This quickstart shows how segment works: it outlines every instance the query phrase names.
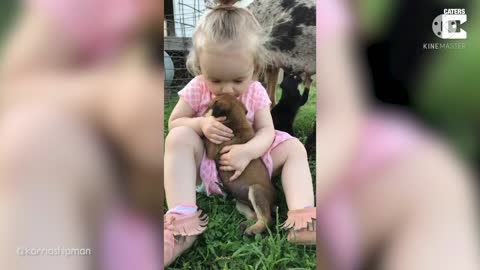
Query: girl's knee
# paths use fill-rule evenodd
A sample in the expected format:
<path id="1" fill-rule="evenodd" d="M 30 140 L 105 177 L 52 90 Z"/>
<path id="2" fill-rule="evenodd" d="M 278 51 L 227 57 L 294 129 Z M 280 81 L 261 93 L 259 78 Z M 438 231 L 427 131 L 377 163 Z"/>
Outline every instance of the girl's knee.
<path id="1" fill-rule="evenodd" d="M 176 148 L 180 146 L 190 146 L 195 147 L 199 145 L 202 145 L 202 141 L 200 137 L 196 131 L 189 127 L 183 126 L 179 126 L 181 127 L 176 127 L 169 131 L 169 132 L 166 138 L 166 147 L 172 147 Z"/>
<path id="2" fill-rule="evenodd" d="M 288 141 L 287 140 L 288 146 L 289 155 L 292 155 L 299 156 L 307 158 L 307 152 L 305 147 L 299 139 L 295 138 Z"/>
<path id="3" fill-rule="evenodd" d="M 297 138 L 293 138 L 286 141 L 282 143 L 273 149 L 271 153 L 274 167 L 273 166 L 274 174 L 279 173 L 278 169 L 279 170 L 287 160 L 303 160 L 308 161 L 308 157 L 307 152 L 304 146 Z"/>

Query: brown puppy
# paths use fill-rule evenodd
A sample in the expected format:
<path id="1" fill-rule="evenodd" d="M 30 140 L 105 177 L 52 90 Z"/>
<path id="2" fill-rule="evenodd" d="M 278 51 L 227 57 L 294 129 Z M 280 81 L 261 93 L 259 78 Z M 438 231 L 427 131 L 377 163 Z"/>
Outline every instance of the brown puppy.
<path id="1" fill-rule="evenodd" d="M 273 207 L 275 196 L 275 190 L 271 181 L 266 167 L 260 158 L 251 161 L 239 177 L 233 181 L 229 180 L 235 172 L 229 171 L 218 171 L 224 187 L 237 201 L 237 209 L 249 219 L 257 219 L 256 223 L 245 230 L 246 235 L 258 234 L 264 231 L 268 225 L 272 223 L 271 211 Z M 229 95 L 222 95 L 216 97 L 210 104 L 208 113 L 217 118 L 225 115 L 226 119 L 223 123 L 233 131 L 234 137 L 230 141 L 217 145 L 204 138 L 208 158 L 215 160 L 219 169 L 219 165 L 220 156 L 219 152 L 224 146 L 236 144 L 244 144 L 254 137 L 255 133 L 253 128 L 248 121 L 246 117 L 247 110 L 243 104 L 233 96 Z"/>

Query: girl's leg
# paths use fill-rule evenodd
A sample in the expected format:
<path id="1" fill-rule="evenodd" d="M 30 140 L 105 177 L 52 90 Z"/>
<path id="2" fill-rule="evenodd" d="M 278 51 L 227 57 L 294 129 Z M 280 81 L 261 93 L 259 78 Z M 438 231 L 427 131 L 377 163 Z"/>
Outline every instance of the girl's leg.
<path id="1" fill-rule="evenodd" d="M 273 175 L 277 174 L 281 172 L 282 185 L 285 193 L 288 209 L 293 210 L 302 209 L 306 207 L 313 207 L 315 202 L 312 179 L 306 150 L 303 144 L 297 139 L 290 139 L 280 144 L 271 151 L 272 160 L 273 162 Z"/>
<path id="2" fill-rule="evenodd" d="M 404 159 L 381 173 L 368 180 L 368 184 L 357 190 L 354 203 L 363 229 L 360 236 L 364 238 L 364 245 L 365 249 L 382 247 L 385 255 L 382 259 L 382 269 L 393 270 L 402 269 L 421 270 L 447 269 L 469 270 L 480 269 L 478 242 L 478 221 L 474 209 L 474 195 L 473 178 L 459 161 L 442 145 L 431 143 L 417 149 L 408 159 Z"/>
<path id="3" fill-rule="evenodd" d="M 187 127 L 178 127 L 171 130 L 166 139 L 164 163 L 165 175 L 164 179 L 165 185 L 165 192 L 168 208 L 171 210 L 164 216 L 164 267 L 168 266 L 182 253 L 193 245 L 199 234 L 206 229 L 207 221 L 196 208 L 196 185 L 197 175 L 204 152 L 203 142 L 199 135 L 192 129 Z"/>
<path id="4" fill-rule="evenodd" d="M 187 127 L 178 127 L 171 130 L 166 138 L 164 164 L 164 170 L 165 192 L 168 208 L 171 209 L 179 205 L 196 205 L 196 185 L 197 175 L 204 152 L 203 142 L 199 135 L 192 129 Z"/>
<path id="5" fill-rule="evenodd" d="M 288 218 L 283 227 L 291 229 L 288 238 L 289 242 L 300 244 L 316 244 L 316 227 L 315 229 L 316 209 L 314 206 L 314 196 L 312 179 L 309 167 L 307 153 L 303 144 L 297 139 L 291 139 L 282 143 L 273 149 L 271 153 L 273 164 L 273 175 L 278 174 L 281 169 L 282 186 L 286 197 L 287 205 L 289 210 L 288 214 Z"/>
<path id="6" fill-rule="evenodd" d="M 112 193 L 112 171 L 107 157 L 96 137 L 84 123 L 58 112 L 50 112 L 42 109 L 18 108 L 2 115 L 0 126 L 0 190 L 8 195 L 6 204 L 16 211 L 10 211 L 10 216 L 0 218 L 5 221 L 6 229 L 0 237 L 2 244 L 8 243 L 6 252 L 0 256 L 8 255 L 0 262 L 7 264 L 3 269 L 86 269 L 91 268 L 96 255 L 95 235 L 105 208 L 111 203 Z M 40 248 L 55 249 L 59 247 L 76 249 L 90 248 L 92 256 L 52 256 L 47 253 L 37 256 L 27 255 L 18 257 L 17 252 L 30 252 L 26 249 Z"/>

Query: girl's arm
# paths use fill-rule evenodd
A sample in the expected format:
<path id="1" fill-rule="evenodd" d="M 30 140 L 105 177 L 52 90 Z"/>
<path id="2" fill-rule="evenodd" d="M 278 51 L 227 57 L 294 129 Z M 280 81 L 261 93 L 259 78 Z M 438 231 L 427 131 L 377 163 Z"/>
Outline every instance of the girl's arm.
<path id="1" fill-rule="evenodd" d="M 272 117 L 270 113 L 269 106 L 268 106 L 260 110 L 255 113 L 254 127 L 256 132 L 255 136 L 248 143 L 244 144 L 245 152 L 249 154 L 249 159 L 255 159 L 261 157 L 268 149 L 271 145 L 274 139 L 275 134 Z"/>
<path id="2" fill-rule="evenodd" d="M 169 131 L 176 127 L 183 126 L 187 126 L 191 128 L 197 132 L 201 136 L 203 135 L 202 128 L 201 129 L 202 123 L 202 119 L 205 117 L 192 117 L 195 115 L 195 111 L 191 108 L 189 104 L 181 98 L 180 98 L 178 102 L 175 106 L 171 114 L 169 120 L 168 125 Z"/>
<path id="3" fill-rule="evenodd" d="M 229 141 L 233 135 L 233 131 L 221 123 L 226 118 L 224 117 L 216 118 L 212 116 L 196 117 L 192 117 L 195 115 L 195 111 L 191 108 L 189 104 L 181 98 L 180 98 L 173 111 L 170 117 L 169 122 L 169 130 L 179 126 L 187 126 L 193 129 L 199 136 L 203 136 L 207 137 L 207 139 L 216 144 L 221 144 L 222 142 Z"/>

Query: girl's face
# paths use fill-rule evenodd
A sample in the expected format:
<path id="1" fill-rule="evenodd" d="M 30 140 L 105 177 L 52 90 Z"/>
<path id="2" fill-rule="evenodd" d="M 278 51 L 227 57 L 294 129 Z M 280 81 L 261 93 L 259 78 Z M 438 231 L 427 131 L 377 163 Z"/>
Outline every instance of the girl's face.
<path id="1" fill-rule="evenodd" d="M 245 48 L 246 47 L 233 49 L 232 46 L 219 46 L 215 49 L 205 48 L 200 52 L 199 57 L 201 72 L 207 83 L 208 88 L 214 95 L 227 94 L 238 96 L 246 92 L 253 79 L 254 69 L 254 60 L 251 51 Z"/>

